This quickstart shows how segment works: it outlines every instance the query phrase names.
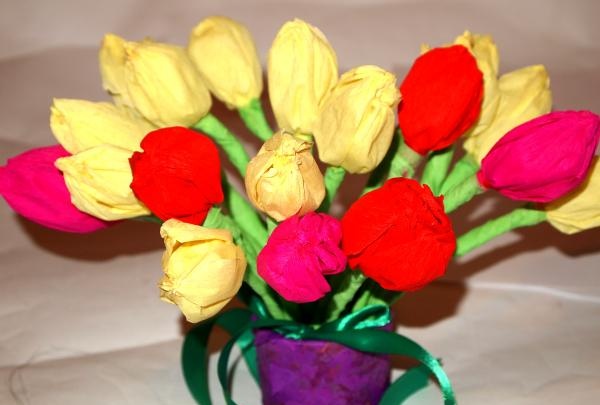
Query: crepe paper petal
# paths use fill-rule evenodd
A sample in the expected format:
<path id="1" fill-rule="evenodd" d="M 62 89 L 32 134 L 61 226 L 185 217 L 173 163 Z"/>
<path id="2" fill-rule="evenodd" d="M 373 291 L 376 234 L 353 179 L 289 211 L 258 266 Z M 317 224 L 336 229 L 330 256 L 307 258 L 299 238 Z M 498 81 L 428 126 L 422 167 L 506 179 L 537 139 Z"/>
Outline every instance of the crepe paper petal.
<path id="1" fill-rule="evenodd" d="M 245 180 L 246 192 L 253 205 L 277 221 L 281 221 L 294 215 L 302 215 L 315 210 L 320 206 L 325 196 L 325 189 L 324 180 L 311 151 L 311 143 L 303 141 L 284 131 L 280 131 L 267 141 L 248 165 Z"/>
<path id="2" fill-rule="evenodd" d="M 398 111 L 399 125 L 407 145 L 419 154 L 424 155 L 429 152 L 446 148 L 452 144 L 474 124 L 480 113 L 483 94 L 483 79 L 474 57 L 462 44 L 444 48 L 435 48 L 417 58 L 400 87 L 402 98 Z"/>
<path id="3" fill-rule="evenodd" d="M 184 126 L 191 126 L 208 113 L 212 104 L 211 96 L 198 71 L 183 48 L 147 39 L 139 42 L 127 41 L 115 34 L 105 34 L 99 54 L 100 66 L 104 88 L 112 95 L 117 104 L 124 104 L 137 110 L 148 120 L 157 126 L 164 127 L 179 125 Z"/>
<path id="4" fill-rule="evenodd" d="M 400 94 L 397 88 L 395 75 L 379 67 L 366 65 L 357 67 L 343 74 L 340 79 L 325 99 L 314 126 L 313 133 L 320 160 L 332 166 L 339 166 L 351 173 L 366 173 L 372 171 L 383 159 L 391 144 L 395 126 L 395 111 L 400 100 Z"/>
<path id="5" fill-rule="evenodd" d="M 193 224 L 202 224 L 212 206 L 223 202 L 224 198 L 221 183 L 221 168 L 217 147 L 207 136 L 183 127 L 171 127 L 157 130 L 150 133 L 144 138 L 141 144 L 143 152 L 135 152 L 130 160 L 133 177 L 131 188 L 139 199 L 156 215 L 163 220 L 174 218 Z"/>
<path id="6" fill-rule="evenodd" d="M 600 226 L 600 157 L 595 157 L 587 179 L 575 190 L 559 199 L 552 202 L 544 207 L 548 218 L 548 222 L 557 229 L 566 234 L 572 234 L 596 227 Z"/>
<path id="7" fill-rule="evenodd" d="M 267 76 L 270 101 L 277 122 L 280 128 L 290 131 L 308 134 L 313 133 L 313 127 L 323 100 L 336 83 L 338 79 L 338 67 L 336 54 L 324 34 L 317 28 L 299 19 L 295 19 L 285 23 L 278 32 L 269 51 Z"/>
<path id="8" fill-rule="evenodd" d="M 161 300 L 177 305 L 190 323 L 196 323 L 215 315 L 234 297 L 240 288 L 243 280 L 246 266 L 246 260 L 240 247 L 234 244 L 231 233 L 224 229 L 211 229 L 186 223 L 175 219 L 170 219 L 162 225 L 160 233 L 164 240 L 166 251 L 162 260 L 164 275 L 159 284 Z"/>
<path id="9" fill-rule="evenodd" d="M 493 189 L 510 199 L 544 203 L 552 201 L 570 192 L 585 180 L 600 137 L 600 117 L 588 111 L 556 111 L 531 120 L 513 129 L 500 139 L 481 162 L 481 168 L 477 176 L 482 187 Z"/>
<path id="10" fill-rule="evenodd" d="M 193 29 L 190 35 L 187 51 L 190 58 L 200 73 L 210 92 L 230 109 L 242 107 L 259 97 L 263 89 L 262 70 L 253 38 L 247 28 L 239 22 L 223 16 L 212 16 L 204 19 Z"/>
<path id="11" fill-rule="evenodd" d="M 443 197 L 434 197 L 427 185 L 421 185 L 414 180 L 403 178 L 395 178 L 389 180 L 380 188 L 365 194 L 351 206 L 341 221 L 343 234 L 342 248 L 352 269 L 358 269 L 385 289 L 397 291 L 413 291 L 421 288 L 433 280 L 443 275 L 455 249 L 456 240 L 450 220 L 444 212 Z"/>
<path id="12" fill-rule="evenodd" d="M 35 148 L 8 159 L 6 166 L 0 166 L 0 193 L 13 210 L 24 217 L 43 226 L 57 230 L 76 233 L 90 233 L 108 227 L 112 223 L 106 222 L 78 210 L 71 202 L 71 197 L 65 183 L 63 176 L 54 164 L 58 158 L 70 156 L 62 146 L 55 145 L 45 147 Z"/>
<path id="13" fill-rule="evenodd" d="M 341 226 L 336 219 L 325 214 L 311 212 L 303 216 L 295 215 L 282 222 L 274 229 L 265 246 L 259 254 L 257 260 L 258 273 L 267 283 L 285 299 L 292 302 L 303 303 L 316 301 L 328 293 L 331 289 L 324 275 L 341 273 L 346 267 L 346 258 L 339 246 L 341 239 Z"/>

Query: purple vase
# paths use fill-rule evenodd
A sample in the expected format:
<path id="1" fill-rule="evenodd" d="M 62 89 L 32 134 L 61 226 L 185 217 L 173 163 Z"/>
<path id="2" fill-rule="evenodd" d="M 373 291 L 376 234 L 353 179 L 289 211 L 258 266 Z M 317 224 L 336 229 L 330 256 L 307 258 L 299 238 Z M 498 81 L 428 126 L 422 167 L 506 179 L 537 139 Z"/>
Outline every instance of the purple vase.
<path id="1" fill-rule="evenodd" d="M 390 381 L 391 363 L 388 355 L 375 355 L 355 350 L 334 342 L 289 339 L 271 330 L 256 330 L 255 335 L 255 342 L 261 385 L 263 405 L 374 405 L 378 404 Z"/>

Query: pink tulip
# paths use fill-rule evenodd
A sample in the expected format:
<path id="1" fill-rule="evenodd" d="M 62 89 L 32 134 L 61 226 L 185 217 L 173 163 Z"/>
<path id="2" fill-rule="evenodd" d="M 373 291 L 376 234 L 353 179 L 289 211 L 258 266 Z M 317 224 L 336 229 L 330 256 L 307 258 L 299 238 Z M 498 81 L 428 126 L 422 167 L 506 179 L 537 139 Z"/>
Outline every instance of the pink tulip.
<path id="1" fill-rule="evenodd" d="M 545 203 L 557 199 L 574 189 L 585 179 L 597 147 L 600 136 L 600 117 L 588 111 L 556 111 L 531 120 L 513 129 L 501 138 L 482 161 L 480 170 L 477 175 L 480 185 L 484 188 L 494 189 L 510 199 Z"/>
<path id="2" fill-rule="evenodd" d="M 312 212 L 301 217 L 296 215 L 289 218 L 279 224 L 272 233 L 263 249 L 259 254 L 257 260 L 257 269 L 260 276 L 276 291 L 286 300 L 298 303 L 303 303 L 315 301 L 327 294 L 331 289 L 324 275 L 340 273 L 346 268 L 346 258 L 339 246 L 342 237 L 341 226 L 338 220 L 325 214 L 319 214 Z"/>
<path id="3" fill-rule="evenodd" d="M 0 193 L 13 210 L 28 219 L 49 228 L 68 232 L 81 233 L 89 233 L 106 227 L 111 224 L 101 220 L 80 211 L 73 205 L 61 172 L 54 167 L 54 162 L 61 157 L 69 156 L 68 152 L 60 145 L 32 149 L 9 159 L 6 166 L 0 167 Z"/>

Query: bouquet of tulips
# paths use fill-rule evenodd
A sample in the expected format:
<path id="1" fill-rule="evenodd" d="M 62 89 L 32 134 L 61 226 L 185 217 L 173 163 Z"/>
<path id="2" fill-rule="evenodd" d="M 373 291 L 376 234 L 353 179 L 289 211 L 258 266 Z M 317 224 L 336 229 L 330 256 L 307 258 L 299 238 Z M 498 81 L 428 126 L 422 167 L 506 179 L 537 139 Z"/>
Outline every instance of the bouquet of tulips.
<path id="1" fill-rule="evenodd" d="M 182 361 L 189 388 L 199 404 L 210 404 L 206 372 L 207 339 L 215 323 L 233 335 L 221 353 L 218 375 L 228 404 L 233 404 L 228 381 L 228 355 L 236 342 L 261 387 L 265 404 L 396 404 L 425 384 L 431 374 L 438 380 L 446 405 L 455 403 L 455 394 L 438 360 L 415 342 L 392 331 L 389 306 L 404 293 L 417 290 L 445 274 L 449 261 L 508 231 L 546 221 L 562 232 L 573 233 L 600 225 L 600 167 L 595 153 L 600 136 L 600 117 L 588 111 L 553 111 L 547 71 L 539 64 L 498 75 L 499 54 L 491 36 L 463 33 L 453 43 L 434 48 L 425 46 L 398 87 L 394 74 L 374 65 L 359 66 L 339 75 L 336 54 L 321 31 L 300 19 L 286 22 L 277 33 L 268 55 L 267 76 L 270 103 L 278 129 L 271 129 L 260 102 L 263 85 L 262 69 L 252 37 L 243 25 L 226 17 L 208 17 L 193 28 L 187 48 L 152 41 L 130 42 L 110 33 L 104 37 L 99 54 L 102 82 L 113 102 L 55 99 L 51 107 L 50 128 L 59 144 L 33 149 L 11 159 L 0 170 L 0 193 L 17 213 L 44 226 L 67 232 L 91 233 L 131 218 L 158 222 L 165 245 L 159 289 L 162 300 L 177 305 L 189 322 L 198 323 L 185 340 Z M 489 189 L 525 205 L 456 237 L 448 213 Z M 211 111 L 211 95 L 236 111 L 249 130 L 264 143 L 252 159 L 243 144 Z M 338 219 L 328 213 L 346 173 L 369 174 L 365 189 Z M 410 356 L 421 363 L 390 385 L 389 354 Z M 236 294 L 247 307 L 221 311 Z M 238 175 L 245 181 L 245 196 L 229 182 Z M 225 174 L 220 161 L 223 154 L 238 172 Z M 465 156 L 454 160 L 455 144 L 462 137 Z M 316 155 L 326 168 L 322 174 Z"/>

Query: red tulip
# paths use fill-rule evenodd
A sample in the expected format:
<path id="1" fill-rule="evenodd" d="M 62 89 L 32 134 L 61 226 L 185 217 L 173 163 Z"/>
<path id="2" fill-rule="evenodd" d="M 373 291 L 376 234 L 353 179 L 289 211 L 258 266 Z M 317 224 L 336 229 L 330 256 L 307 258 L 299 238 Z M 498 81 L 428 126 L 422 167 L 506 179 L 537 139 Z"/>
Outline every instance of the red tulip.
<path id="1" fill-rule="evenodd" d="M 400 87 L 402 97 L 398 115 L 400 128 L 406 144 L 415 151 L 422 155 L 445 148 L 453 143 L 474 124 L 480 113 L 483 94 L 483 76 L 477 67 L 476 60 L 464 46 L 456 45 L 449 47 L 433 49 L 417 58 Z"/>
<path id="2" fill-rule="evenodd" d="M 137 197 L 157 216 L 163 220 L 174 218 L 193 224 L 201 224 L 205 219 L 211 207 L 222 202 L 224 198 L 221 185 L 220 164 L 217 148 L 209 137 L 183 127 L 169 127 L 150 132 L 141 142 L 142 152 L 135 152 L 130 160 L 133 177 L 131 187 Z"/>
<path id="3" fill-rule="evenodd" d="M 368 277 L 372 278 L 384 288 L 397 291 L 410 291 L 417 290 L 433 280 L 443 275 L 455 249 L 456 239 L 449 219 L 444 212 L 443 197 L 434 197 L 428 186 L 406 178 L 394 178 L 389 180 L 380 188 L 366 194 L 353 204 L 342 219 L 342 249 L 347 256 L 350 267 L 354 269 L 359 268 Z"/>

